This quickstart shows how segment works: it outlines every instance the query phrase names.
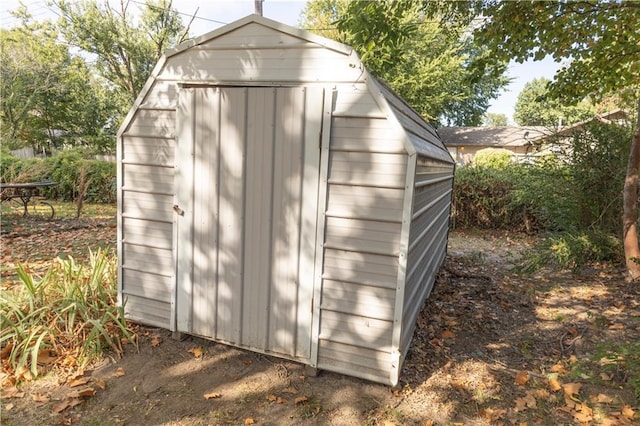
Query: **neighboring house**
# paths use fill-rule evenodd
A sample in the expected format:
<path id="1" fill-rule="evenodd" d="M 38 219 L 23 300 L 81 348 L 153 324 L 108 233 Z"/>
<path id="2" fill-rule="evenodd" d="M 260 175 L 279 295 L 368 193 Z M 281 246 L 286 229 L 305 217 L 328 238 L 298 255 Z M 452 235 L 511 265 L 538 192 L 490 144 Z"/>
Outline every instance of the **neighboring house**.
<path id="1" fill-rule="evenodd" d="M 550 134 L 550 130 L 543 126 L 529 126 L 525 127 L 515 126 L 505 127 L 446 127 L 438 129 L 439 134 L 457 164 L 467 164 L 473 162 L 475 156 L 478 151 L 488 148 L 502 148 L 513 152 L 515 158 L 518 159 L 531 154 L 533 149 L 533 143 Z"/>
<path id="2" fill-rule="evenodd" d="M 445 127 L 438 129 L 439 135 L 458 165 L 470 164 L 479 150 L 490 148 L 501 148 L 513 152 L 515 162 L 529 159 L 535 154 L 539 155 L 544 152 L 555 152 L 555 150 L 546 143 L 552 135 L 556 137 L 552 140 L 551 144 L 559 144 L 562 139 L 570 137 L 573 133 L 582 129 L 588 124 L 595 120 L 607 123 L 625 123 L 628 119 L 627 113 L 620 109 L 616 109 L 611 111 L 599 114 L 592 118 L 563 128 L 559 130 L 543 126 L 470 127 Z"/>

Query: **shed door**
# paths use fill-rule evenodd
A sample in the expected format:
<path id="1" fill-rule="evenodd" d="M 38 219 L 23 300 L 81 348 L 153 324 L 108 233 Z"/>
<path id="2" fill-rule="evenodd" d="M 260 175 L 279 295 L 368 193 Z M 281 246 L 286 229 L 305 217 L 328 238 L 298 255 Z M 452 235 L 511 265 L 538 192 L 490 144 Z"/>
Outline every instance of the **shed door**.
<path id="1" fill-rule="evenodd" d="M 211 87 L 181 89 L 177 114 L 178 142 L 176 184 L 176 239 L 177 267 L 176 326 L 177 330 L 260 351 L 271 352 L 297 359 L 309 359 L 310 355 L 319 168 L 319 150 L 324 93 L 322 89 L 299 87 Z"/>

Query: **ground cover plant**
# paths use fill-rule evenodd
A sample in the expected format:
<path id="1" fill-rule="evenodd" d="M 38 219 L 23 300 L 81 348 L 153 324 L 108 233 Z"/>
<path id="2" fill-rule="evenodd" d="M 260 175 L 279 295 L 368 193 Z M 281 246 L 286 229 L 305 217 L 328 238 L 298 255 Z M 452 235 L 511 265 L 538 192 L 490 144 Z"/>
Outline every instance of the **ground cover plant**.
<path id="1" fill-rule="evenodd" d="M 168 331 L 127 323 L 136 338 L 120 340 L 114 349 L 102 339 L 106 353 L 81 369 L 47 365 L 48 357 L 40 359 L 37 379 L 24 375 L 18 381 L 5 371 L 2 375 L 2 424 L 104 424 L 221 425 L 254 424 L 483 425 L 487 424 L 630 425 L 637 421 L 640 362 L 640 297 L 638 287 L 625 282 L 622 270 L 612 263 L 596 263 L 578 272 L 545 267 L 532 274 L 521 274 L 516 268 L 528 249 L 538 244 L 538 237 L 521 233 L 481 230 L 469 232 L 456 231 L 450 236 L 448 256 L 434 291 L 420 315 L 398 389 L 324 371 L 315 377 L 300 364 L 233 348 L 194 337 L 176 341 Z M 37 281 L 52 266 L 91 269 L 89 247 L 115 247 L 113 206 L 105 212 L 88 204 L 87 211 L 103 212 L 77 221 L 65 216 L 48 223 L 14 217 L 8 225 L 4 216 L 2 226 L 14 228 L 2 237 L 3 264 L 21 265 Z M 14 268 L 3 270 L 3 291 L 23 283 Z M 76 262 L 53 260 L 60 254 L 66 260 L 70 254 Z M 9 362 L 8 351 L 3 352 L 3 365 Z"/>

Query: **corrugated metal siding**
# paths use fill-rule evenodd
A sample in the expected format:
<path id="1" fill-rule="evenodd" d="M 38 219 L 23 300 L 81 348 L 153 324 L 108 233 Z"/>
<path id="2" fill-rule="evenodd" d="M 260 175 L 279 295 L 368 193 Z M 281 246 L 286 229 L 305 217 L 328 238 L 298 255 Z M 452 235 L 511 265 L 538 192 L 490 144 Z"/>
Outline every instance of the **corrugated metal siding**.
<path id="1" fill-rule="evenodd" d="M 126 315 L 131 319 L 155 326 L 171 328 L 171 306 L 174 277 L 172 214 L 172 201 L 174 190 L 173 174 L 175 145 L 175 111 L 161 109 L 139 109 L 121 138 L 119 153 L 120 192 L 119 215 L 120 296 L 124 306 Z"/>
<path id="2" fill-rule="evenodd" d="M 370 94 L 353 93 L 353 88 L 345 87 L 345 94 L 338 90 L 331 134 L 325 230 L 324 259 L 318 359 L 318 367 L 388 384 L 391 361 L 393 321 L 396 298 L 399 246 L 407 155 L 404 149 L 402 133 L 385 118 L 383 112 Z M 362 99 L 364 104 L 353 108 Z"/>
<path id="3" fill-rule="evenodd" d="M 433 159 L 418 155 L 415 174 L 412 213 L 412 221 L 409 235 L 402 322 L 403 326 L 400 341 L 400 351 L 405 353 L 409 345 L 415 325 L 415 321 L 425 299 L 433 287 L 437 271 L 445 257 L 452 190 L 453 174 L 453 163 Z"/>
<path id="4" fill-rule="evenodd" d="M 193 228 L 193 246 L 187 242 L 179 252 L 179 266 L 193 264 L 193 270 L 180 273 L 193 273 L 191 293 L 178 298 L 178 310 L 190 313 L 191 319 L 179 324 L 179 330 L 208 337 L 239 346 L 301 359 L 308 359 L 310 352 L 311 304 L 313 272 L 307 269 L 313 262 L 319 155 L 318 148 L 324 90 L 304 88 L 252 88 L 204 88 L 186 89 L 194 92 L 194 107 L 180 110 L 179 119 L 187 124 L 195 111 L 193 127 L 194 161 L 192 180 L 177 191 L 194 191 L 193 201 L 185 200 L 186 221 L 179 225 Z M 185 162 L 192 156 L 187 146 Z"/>
<path id="5" fill-rule="evenodd" d="M 272 83 L 276 81 L 281 82 L 346 82 L 353 83 L 359 81 L 363 71 L 357 66 L 358 60 L 351 55 L 341 53 L 309 43 L 299 43 L 289 44 L 285 42 L 296 38 L 283 34 L 279 34 L 258 24 L 248 24 L 216 40 L 185 50 L 170 57 L 165 66 L 157 76 L 158 80 L 208 82 L 236 82 L 243 81 Z"/>

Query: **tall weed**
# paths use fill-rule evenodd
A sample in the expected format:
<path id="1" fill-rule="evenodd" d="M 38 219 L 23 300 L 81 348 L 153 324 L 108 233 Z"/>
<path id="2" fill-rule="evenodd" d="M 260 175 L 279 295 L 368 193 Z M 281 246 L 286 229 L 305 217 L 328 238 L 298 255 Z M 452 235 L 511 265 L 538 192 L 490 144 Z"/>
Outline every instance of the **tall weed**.
<path id="1" fill-rule="evenodd" d="M 53 364 L 73 368 L 82 368 L 100 356 L 106 350 L 111 350 L 118 354 L 122 351 L 121 338 L 131 339 L 131 333 L 127 326 L 122 307 L 117 307 L 116 276 L 116 259 L 107 251 L 100 249 L 91 255 L 88 267 L 76 263 L 73 258 L 57 260 L 42 277 L 36 277 L 20 264 L 17 269 L 20 287 L 4 291 L 0 296 L 0 321 L 1 327 L 0 340 L 3 356 L 7 358 L 17 379 L 38 376 L 38 364 L 43 357 Z"/>

